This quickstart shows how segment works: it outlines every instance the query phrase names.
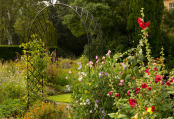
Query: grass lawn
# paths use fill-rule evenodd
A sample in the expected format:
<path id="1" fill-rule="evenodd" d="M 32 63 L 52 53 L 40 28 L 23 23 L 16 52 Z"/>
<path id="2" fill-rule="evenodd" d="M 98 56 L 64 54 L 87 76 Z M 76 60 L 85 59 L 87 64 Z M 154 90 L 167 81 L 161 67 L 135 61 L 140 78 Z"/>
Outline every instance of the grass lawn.
<path id="1" fill-rule="evenodd" d="M 58 102 L 62 102 L 69 103 L 70 102 L 71 94 L 72 93 L 68 94 L 61 94 L 53 96 L 46 97 L 48 98 L 46 99 L 52 100 Z"/>

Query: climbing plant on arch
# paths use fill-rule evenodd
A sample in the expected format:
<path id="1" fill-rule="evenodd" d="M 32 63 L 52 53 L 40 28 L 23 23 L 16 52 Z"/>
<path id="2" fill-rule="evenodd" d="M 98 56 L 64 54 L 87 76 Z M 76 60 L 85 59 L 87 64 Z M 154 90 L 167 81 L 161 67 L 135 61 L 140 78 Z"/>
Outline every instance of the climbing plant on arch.
<path id="1" fill-rule="evenodd" d="M 66 36 L 66 34 L 61 32 L 63 31 L 70 32 L 75 36 L 77 37 L 82 35 L 86 36 L 87 42 L 86 47 L 89 60 L 96 55 L 100 56 L 103 52 L 103 43 L 102 34 L 99 26 L 96 20 L 92 14 L 87 10 L 81 7 L 77 6 L 71 6 L 66 4 L 60 3 L 57 4 L 52 4 L 48 6 L 47 6 L 40 11 L 38 13 L 34 19 L 28 33 L 28 41 L 33 41 L 31 40 L 37 39 L 37 40 L 41 39 L 44 43 L 46 48 L 47 47 L 53 47 L 57 48 L 57 44 L 59 44 L 57 39 L 59 38 L 63 41 L 63 37 L 59 34 L 65 34 L 62 36 Z M 27 60 L 27 86 L 31 91 L 28 92 L 28 107 L 30 103 L 32 91 L 39 92 L 43 93 L 43 77 L 42 75 L 38 76 L 41 78 L 37 79 L 37 80 L 40 86 L 38 86 L 38 84 L 31 82 L 33 81 L 32 79 L 36 77 L 34 73 L 39 71 L 33 67 L 37 63 L 35 62 L 31 62 L 31 61 L 33 57 L 28 57 Z M 31 36 L 35 35 L 34 39 Z M 70 17 L 74 15 L 77 17 Z M 74 22 L 69 22 L 69 21 L 73 21 Z"/>

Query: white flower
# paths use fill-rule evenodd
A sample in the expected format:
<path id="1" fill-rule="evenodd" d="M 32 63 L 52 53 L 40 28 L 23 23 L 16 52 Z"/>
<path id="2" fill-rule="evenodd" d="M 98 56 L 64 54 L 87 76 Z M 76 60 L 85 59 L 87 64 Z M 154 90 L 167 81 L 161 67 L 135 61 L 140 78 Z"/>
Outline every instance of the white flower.
<path id="1" fill-rule="evenodd" d="M 92 110 L 90 110 L 90 113 L 92 113 Z"/>

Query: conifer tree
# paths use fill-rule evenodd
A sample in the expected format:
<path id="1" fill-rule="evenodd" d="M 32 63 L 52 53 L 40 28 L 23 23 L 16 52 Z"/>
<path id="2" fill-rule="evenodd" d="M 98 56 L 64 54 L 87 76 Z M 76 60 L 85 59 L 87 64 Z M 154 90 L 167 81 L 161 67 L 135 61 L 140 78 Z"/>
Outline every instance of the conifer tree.
<path id="1" fill-rule="evenodd" d="M 128 30 L 130 34 L 129 33 L 131 40 L 132 38 L 132 43 L 134 47 L 137 45 L 139 40 L 141 36 L 140 35 L 139 29 L 140 29 L 137 22 L 138 18 L 139 17 L 141 16 L 140 13 L 141 8 L 144 8 L 145 20 L 145 22 L 149 21 L 150 22 L 149 31 L 149 41 L 152 48 L 152 52 L 157 55 L 160 50 L 162 45 L 160 40 L 160 24 L 161 24 L 164 7 L 164 5 L 163 0 L 129 0 L 129 14 L 127 24 L 127 30 Z"/>

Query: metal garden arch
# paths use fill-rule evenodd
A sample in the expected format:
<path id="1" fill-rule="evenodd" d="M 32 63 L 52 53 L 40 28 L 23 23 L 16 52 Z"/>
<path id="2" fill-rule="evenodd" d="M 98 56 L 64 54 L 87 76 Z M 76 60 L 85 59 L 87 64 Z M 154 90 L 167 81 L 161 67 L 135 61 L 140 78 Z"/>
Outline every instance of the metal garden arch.
<path id="1" fill-rule="evenodd" d="M 47 29 L 52 27 L 54 25 L 50 26 L 50 19 L 54 20 L 53 19 L 59 14 L 62 12 L 67 11 L 63 8 L 69 8 L 68 11 L 75 12 L 78 17 L 79 17 L 82 24 L 83 24 L 88 41 L 88 46 L 87 44 L 88 50 L 88 56 L 89 60 L 96 55 L 101 56 L 103 53 L 103 43 L 102 34 L 99 25 L 94 17 L 90 12 L 83 8 L 78 6 L 73 6 L 61 3 L 56 3 L 58 4 L 52 4 L 48 6 L 47 6 L 38 12 L 38 13 L 34 19 L 28 33 L 28 41 L 32 40 L 31 36 L 34 34 L 36 34 L 40 37 L 39 38 L 43 40 L 46 36 Z M 30 82 L 30 79 L 34 77 L 33 75 L 36 70 L 34 70 L 32 71 L 27 69 L 27 86 L 28 88 L 32 86 L 32 88 L 33 88 L 31 92 L 28 92 L 28 102 L 27 106 L 29 107 L 31 94 L 30 93 L 35 90 L 39 91 L 41 90 L 43 94 L 43 88 L 33 87 L 32 82 Z M 31 59 L 27 58 L 27 67 L 28 69 L 29 63 L 31 67 L 34 63 L 30 62 L 30 60 Z M 54 10 L 52 14 L 50 14 L 50 9 L 51 9 L 54 8 Z M 54 46 L 54 44 L 50 44 L 50 42 L 48 42 L 48 45 L 53 46 Z M 91 51 L 90 53 L 91 49 L 93 49 L 92 52 Z M 56 41 L 53 42 L 56 43 Z M 65 11 L 60 11 L 63 10 Z"/>

